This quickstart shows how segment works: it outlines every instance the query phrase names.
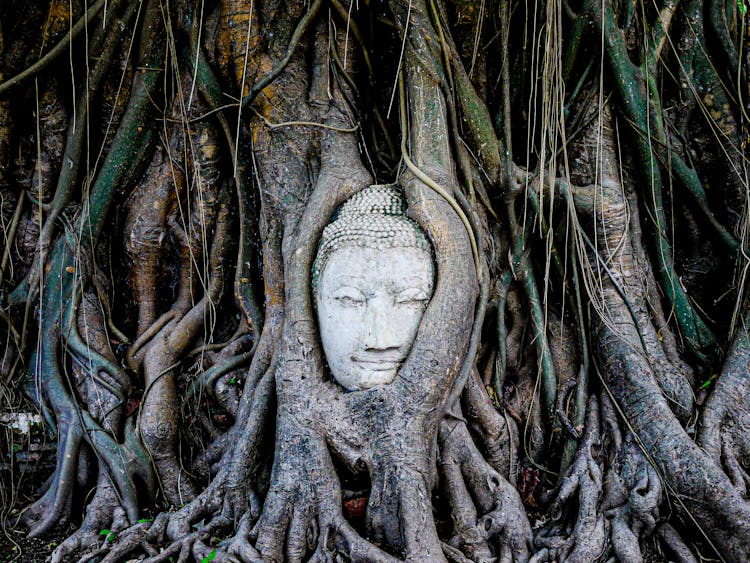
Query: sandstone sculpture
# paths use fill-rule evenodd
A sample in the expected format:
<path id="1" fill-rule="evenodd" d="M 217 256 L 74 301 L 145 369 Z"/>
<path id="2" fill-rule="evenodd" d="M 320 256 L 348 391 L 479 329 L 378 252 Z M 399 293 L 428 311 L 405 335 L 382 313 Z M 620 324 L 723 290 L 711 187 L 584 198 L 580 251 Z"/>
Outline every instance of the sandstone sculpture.
<path id="1" fill-rule="evenodd" d="M 349 391 L 362 390 L 392 382 L 411 347 L 434 287 L 434 267 L 430 243 L 418 225 L 404 215 L 404 201 L 399 188 L 389 185 L 376 185 L 364 189 L 342 205 L 333 220 L 323 232 L 313 270 L 313 284 L 322 344 L 333 378 Z"/>

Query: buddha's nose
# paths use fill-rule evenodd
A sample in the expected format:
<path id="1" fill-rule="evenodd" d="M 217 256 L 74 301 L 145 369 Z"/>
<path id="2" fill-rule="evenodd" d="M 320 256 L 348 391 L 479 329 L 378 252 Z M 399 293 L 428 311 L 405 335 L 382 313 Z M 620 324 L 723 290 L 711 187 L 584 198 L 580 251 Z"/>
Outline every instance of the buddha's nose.
<path id="1" fill-rule="evenodd" d="M 375 351 L 398 350 L 401 344 L 398 338 L 398 328 L 396 319 L 393 318 L 392 311 L 392 307 L 389 307 L 385 299 L 376 298 L 370 301 L 365 312 L 365 323 L 362 342 L 364 350 Z"/>

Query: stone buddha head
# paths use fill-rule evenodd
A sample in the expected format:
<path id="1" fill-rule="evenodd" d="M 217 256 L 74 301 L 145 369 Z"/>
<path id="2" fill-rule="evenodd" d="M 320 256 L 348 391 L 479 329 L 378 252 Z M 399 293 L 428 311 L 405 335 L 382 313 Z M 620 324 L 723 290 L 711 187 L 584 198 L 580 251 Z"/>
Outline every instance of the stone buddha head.
<path id="1" fill-rule="evenodd" d="M 435 275 L 432 248 L 425 234 L 416 223 L 405 215 L 405 203 L 400 188 L 390 185 L 376 185 L 363 189 L 342 205 L 322 234 L 313 268 L 313 290 L 323 349 L 333 377 L 341 386 L 350 391 L 362 390 L 391 383 L 409 353 L 425 310 L 433 292 Z"/>

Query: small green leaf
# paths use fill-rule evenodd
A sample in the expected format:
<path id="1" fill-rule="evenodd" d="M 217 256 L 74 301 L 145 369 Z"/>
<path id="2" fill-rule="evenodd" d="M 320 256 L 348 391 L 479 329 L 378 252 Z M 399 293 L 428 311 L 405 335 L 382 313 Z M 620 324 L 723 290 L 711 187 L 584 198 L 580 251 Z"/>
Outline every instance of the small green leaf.
<path id="1" fill-rule="evenodd" d="M 137 523 L 144 523 L 151 522 L 154 520 L 150 518 L 143 518 L 137 520 Z"/>
<path id="2" fill-rule="evenodd" d="M 100 535 L 107 536 L 112 533 L 111 530 L 107 529 L 102 529 L 99 533 Z"/>
<path id="3" fill-rule="evenodd" d="M 236 378 L 234 377 L 233 376 L 230 380 L 230 384 L 234 385 L 235 383 L 236 385 Z"/>
<path id="4" fill-rule="evenodd" d="M 701 384 L 699 388 L 701 389 L 705 389 L 709 387 L 711 385 L 712 381 L 712 379 L 708 379 Z"/>
<path id="5" fill-rule="evenodd" d="M 202 558 L 201 563 L 209 563 L 215 559 L 217 554 L 217 550 L 213 549 L 209 554 L 208 556 Z"/>

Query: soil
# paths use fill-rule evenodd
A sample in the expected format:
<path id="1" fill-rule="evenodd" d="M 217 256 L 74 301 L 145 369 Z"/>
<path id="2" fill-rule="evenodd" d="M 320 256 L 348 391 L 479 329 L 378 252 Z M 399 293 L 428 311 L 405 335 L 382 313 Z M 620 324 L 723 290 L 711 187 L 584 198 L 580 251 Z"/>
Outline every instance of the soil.
<path id="1" fill-rule="evenodd" d="M 65 538 L 63 537 L 47 538 L 34 538 L 30 539 L 26 537 L 26 531 L 19 529 L 4 529 L 0 535 L 0 563 L 7 563 L 15 562 L 24 563 L 42 563 L 48 560 L 56 546 Z"/>
<path id="2" fill-rule="evenodd" d="M 12 502 L 11 506 L 2 507 L 0 502 L 0 563 L 42 563 L 48 560 L 57 545 L 62 542 L 70 530 L 60 529 L 55 536 L 48 535 L 41 538 L 27 538 L 27 530 L 21 526 L 16 527 L 15 523 L 20 511 L 39 497 L 39 490 L 54 469 L 54 446 L 48 447 L 49 442 L 36 435 L 32 437 L 15 435 L 12 442 L 7 433 L 0 433 L 0 442 L 3 454 L 0 458 L 0 487 L 7 487 L 12 483 L 11 488 L 5 490 L 4 498 Z M 20 475 L 9 470 L 9 466 L 18 468 Z"/>

